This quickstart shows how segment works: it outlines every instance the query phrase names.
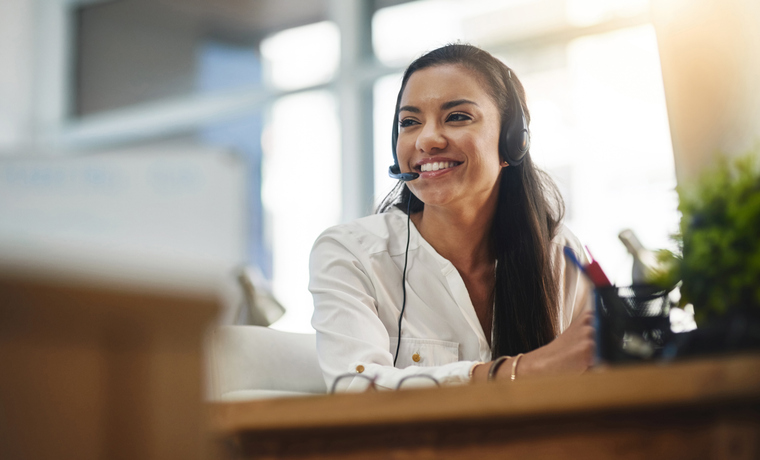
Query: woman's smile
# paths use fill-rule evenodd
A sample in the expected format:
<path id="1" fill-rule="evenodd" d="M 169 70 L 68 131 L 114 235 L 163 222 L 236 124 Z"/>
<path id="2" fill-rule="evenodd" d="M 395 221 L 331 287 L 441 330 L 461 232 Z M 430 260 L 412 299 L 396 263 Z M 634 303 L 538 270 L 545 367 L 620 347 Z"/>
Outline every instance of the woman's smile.
<path id="1" fill-rule="evenodd" d="M 414 168 L 415 171 L 419 173 L 421 178 L 428 179 L 441 176 L 441 175 L 451 171 L 461 165 L 462 161 L 457 161 L 444 159 L 430 158 L 418 163 Z"/>

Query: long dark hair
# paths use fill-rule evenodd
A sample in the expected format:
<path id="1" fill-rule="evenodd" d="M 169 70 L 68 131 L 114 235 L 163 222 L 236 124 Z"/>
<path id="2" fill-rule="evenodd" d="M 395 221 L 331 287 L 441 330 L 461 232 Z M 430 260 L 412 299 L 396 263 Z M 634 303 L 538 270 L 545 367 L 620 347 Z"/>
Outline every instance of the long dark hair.
<path id="1" fill-rule="evenodd" d="M 548 175 L 534 166 L 529 152 L 520 165 L 503 168 L 500 179 L 498 201 L 491 231 L 491 240 L 496 262 L 496 277 L 493 295 L 494 302 L 492 356 L 513 355 L 530 351 L 553 341 L 558 331 L 559 303 L 559 273 L 552 265 L 551 242 L 557 233 L 564 214 L 564 204 L 556 186 Z M 457 64 L 476 72 L 481 78 L 501 114 L 501 125 L 506 126 L 513 115 L 510 109 L 510 98 L 515 97 L 508 87 L 507 79 L 511 69 L 488 53 L 471 45 L 451 44 L 432 51 L 415 60 L 405 71 L 397 100 L 394 118 L 393 141 L 397 139 L 399 105 L 408 80 L 413 73 L 425 68 L 447 64 Z M 414 195 L 404 182 L 400 181 L 378 207 L 378 212 L 386 212 L 395 206 L 406 212 L 408 200 L 412 214 L 424 209 L 424 203 Z M 531 118 L 525 102 L 524 88 L 512 71 L 511 76 L 518 97 L 528 122 Z M 501 158 L 505 158 L 505 152 L 500 152 Z"/>

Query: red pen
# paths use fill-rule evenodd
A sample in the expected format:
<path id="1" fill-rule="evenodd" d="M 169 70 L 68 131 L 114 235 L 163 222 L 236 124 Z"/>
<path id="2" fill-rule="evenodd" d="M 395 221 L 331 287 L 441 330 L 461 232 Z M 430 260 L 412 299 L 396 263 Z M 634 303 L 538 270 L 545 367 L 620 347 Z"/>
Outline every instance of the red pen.
<path id="1" fill-rule="evenodd" d="M 599 264 L 593 257 L 590 251 L 587 246 L 585 248 L 588 254 L 591 261 L 585 268 L 586 273 L 596 287 L 610 287 L 611 285 L 610 281 L 601 268 Z"/>

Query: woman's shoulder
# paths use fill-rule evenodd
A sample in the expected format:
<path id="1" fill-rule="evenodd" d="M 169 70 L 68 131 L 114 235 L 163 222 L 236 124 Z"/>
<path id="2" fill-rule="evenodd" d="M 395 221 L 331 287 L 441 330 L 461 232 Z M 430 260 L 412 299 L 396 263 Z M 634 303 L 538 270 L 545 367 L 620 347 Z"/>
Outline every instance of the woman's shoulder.
<path id="1" fill-rule="evenodd" d="M 324 243 L 330 242 L 337 243 L 351 250 L 358 250 L 371 254 L 379 252 L 395 252 L 394 248 L 398 245 L 398 234 L 406 232 L 406 216 L 401 210 L 393 209 L 393 210 L 360 218 L 349 222 L 333 226 L 325 230 L 317 239 L 314 245 L 315 248 Z"/>
<path id="2" fill-rule="evenodd" d="M 579 239 L 564 223 L 560 223 L 555 236 L 552 241 L 552 244 L 555 248 L 555 250 L 563 251 L 565 247 L 570 247 L 576 254 L 581 255 L 583 254 L 583 246 Z"/>

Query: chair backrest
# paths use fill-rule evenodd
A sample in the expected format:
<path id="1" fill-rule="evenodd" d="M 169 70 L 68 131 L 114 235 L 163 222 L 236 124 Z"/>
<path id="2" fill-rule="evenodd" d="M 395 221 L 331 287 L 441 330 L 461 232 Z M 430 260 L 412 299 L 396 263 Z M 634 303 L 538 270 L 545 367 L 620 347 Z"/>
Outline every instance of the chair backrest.
<path id="1" fill-rule="evenodd" d="M 209 345 L 209 370 L 212 389 L 211 398 L 218 400 L 230 400 L 253 399 L 327 393 L 326 385 L 317 360 L 315 335 L 285 332 L 258 326 L 221 326 L 213 330 Z"/>

